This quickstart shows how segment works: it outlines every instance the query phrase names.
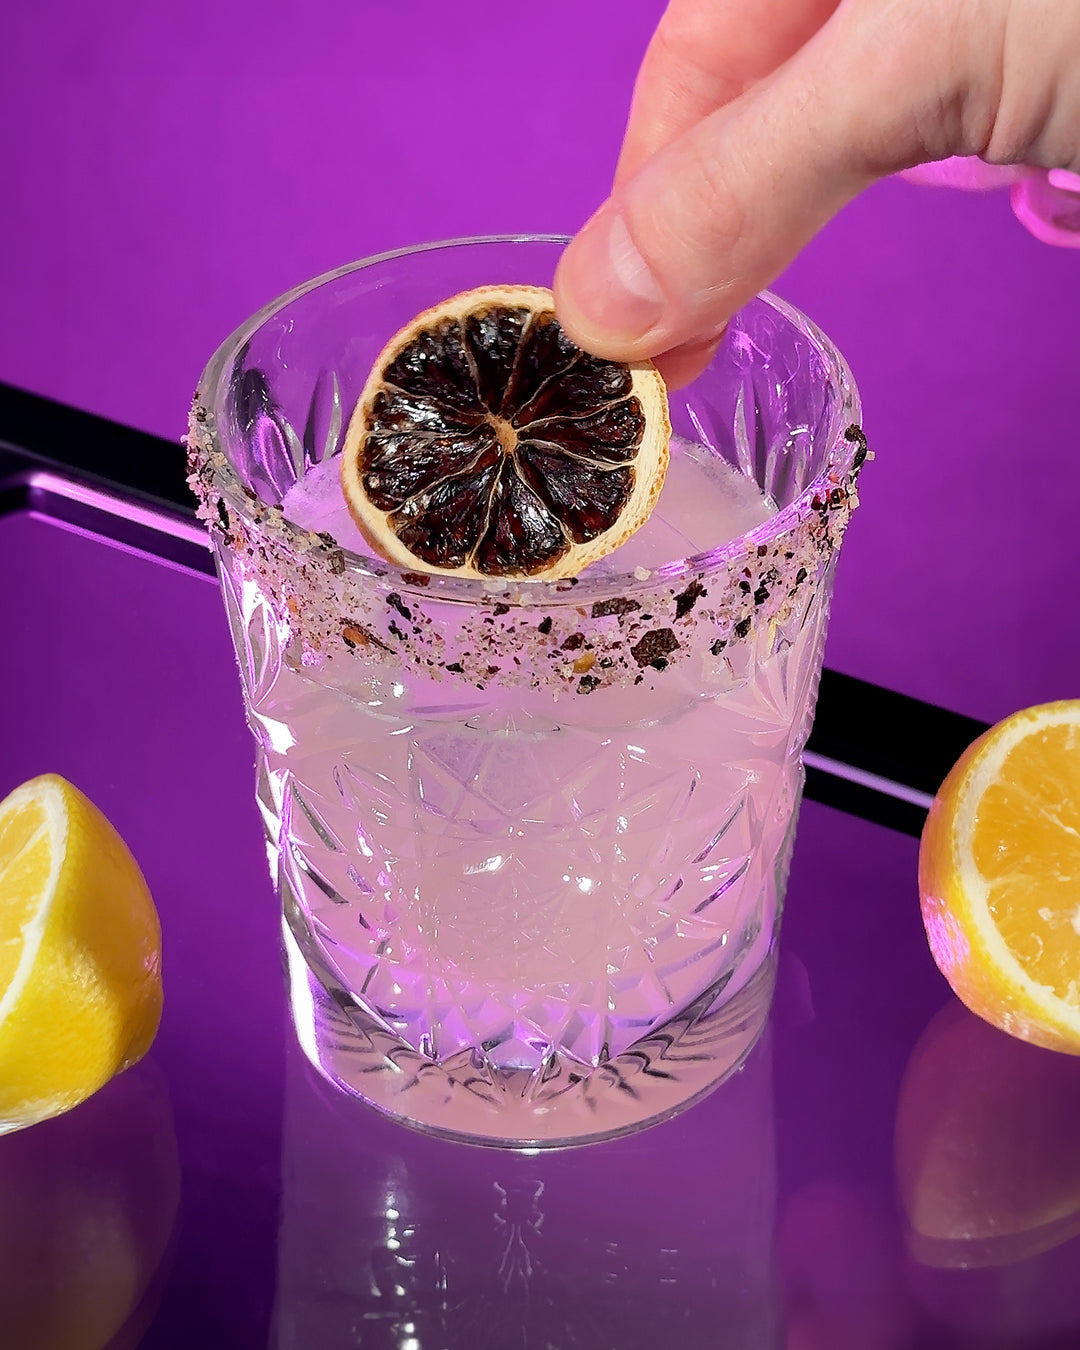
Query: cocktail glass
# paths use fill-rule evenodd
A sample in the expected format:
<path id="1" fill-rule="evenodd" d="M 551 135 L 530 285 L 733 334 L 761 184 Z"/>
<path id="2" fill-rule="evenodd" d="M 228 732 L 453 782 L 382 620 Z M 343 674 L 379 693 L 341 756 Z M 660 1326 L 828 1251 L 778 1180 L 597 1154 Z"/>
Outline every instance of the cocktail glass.
<path id="1" fill-rule="evenodd" d="M 300 1044 L 322 1074 L 390 1116 L 433 1134 L 479 1143 L 542 1148 L 610 1138 L 671 1116 L 716 1086 L 740 1064 L 764 1026 L 772 993 L 777 937 L 836 560 L 865 452 L 856 390 L 843 358 L 811 321 L 766 294 L 737 314 L 711 367 L 670 401 L 676 443 L 692 455 L 690 491 L 656 509 L 678 536 L 680 511 L 723 459 L 775 501 L 776 513 L 738 538 L 711 537 L 692 554 L 624 564 L 618 552 L 571 581 L 478 581 L 405 571 L 291 522 L 281 504 L 294 485 L 340 451 L 348 418 L 373 362 L 389 337 L 416 314 L 458 291 L 491 282 L 550 284 L 563 239 L 516 236 L 435 244 L 360 261 L 299 287 L 256 314 L 222 345 L 203 374 L 190 424 L 191 479 L 211 534 L 257 752 L 256 798 L 281 899 L 292 1008 Z"/>

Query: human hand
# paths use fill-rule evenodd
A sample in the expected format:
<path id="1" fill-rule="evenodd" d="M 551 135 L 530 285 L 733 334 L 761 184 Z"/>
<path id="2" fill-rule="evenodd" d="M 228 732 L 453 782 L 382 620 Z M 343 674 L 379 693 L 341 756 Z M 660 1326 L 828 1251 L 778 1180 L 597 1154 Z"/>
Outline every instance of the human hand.
<path id="1" fill-rule="evenodd" d="M 686 383 L 709 362 L 730 315 L 773 279 L 843 205 L 878 178 L 952 156 L 977 156 L 987 163 L 1080 171 L 1080 5 L 1071 0 L 670 0 L 639 73 L 612 195 L 570 244 L 555 275 L 556 305 L 563 324 L 579 345 L 615 360 L 655 357 L 670 384 Z"/>
<path id="2" fill-rule="evenodd" d="M 1063 247 L 1080 248 L 1080 175 L 1061 168 L 1044 170 L 1025 165 L 992 165 L 974 157 L 948 159 L 918 166 L 902 174 L 908 181 L 928 186 L 952 187 L 968 191 L 983 192 L 1009 188 L 1013 212 L 1026 229 L 1042 242 Z"/>

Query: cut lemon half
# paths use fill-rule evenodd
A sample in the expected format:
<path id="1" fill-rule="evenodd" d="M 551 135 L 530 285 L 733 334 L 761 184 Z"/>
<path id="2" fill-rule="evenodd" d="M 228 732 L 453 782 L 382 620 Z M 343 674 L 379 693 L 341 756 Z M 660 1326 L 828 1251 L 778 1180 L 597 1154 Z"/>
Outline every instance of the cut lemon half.
<path id="1" fill-rule="evenodd" d="M 341 466 L 344 498 L 362 534 L 378 553 L 402 567 L 474 578 L 529 577 L 551 580 L 574 575 L 624 542 L 650 516 L 667 470 L 670 429 L 665 385 L 651 362 L 624 364 L 598 359 L 574 345 L 559 325 L 549 289 L 527 286 L 491 286 L 464 292 L 419 315 L 388 342 L 374 365 L 348 426 Z"/>
<path id="2" fill-rule="evenodd" d="M 923 918 L 933 957 L 959 998 L 976 1014 L 1010 1034 L 1045 1047 L 1080 1055 L 1080 699 L 1041 705 L 1009 716 L 974 742 L 951 770 L 932 804 L 920 843 L 919 880 Z"/>
<path id="3" fill-rule="evenodd" d="M 60 776 L 49 774 L 29 781 L 0 802 L 0 1134 L 72 1108 L 145 1053 L 156 1034 L 161 1012 L 160 928 L 151 897 L 136 862 L 111 824 L 84 795 Z"/>

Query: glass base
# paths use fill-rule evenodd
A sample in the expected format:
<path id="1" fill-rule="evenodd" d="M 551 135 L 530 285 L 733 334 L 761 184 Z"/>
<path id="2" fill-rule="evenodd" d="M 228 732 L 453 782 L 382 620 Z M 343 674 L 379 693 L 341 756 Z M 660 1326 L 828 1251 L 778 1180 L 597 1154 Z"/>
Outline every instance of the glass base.
<path id="1" fill-rule="evenodd" d="M 493 1068 L 479 1050 L 467 1050 L 440 1062 L 425 1057 L 369 1016 L 344 989 L 323 983 L 307 963 L 286 923 L 283 932 L 294 1024 L 301 1047 L 315 1068 L 328 1080 L 390 1118 L 422 1132 L 454 1141 L 516 1149 L 550 1149 L 603 1141 L 631 1133 L 675 1116 L 710 1092 L 739 1068 L 766 1026 L 775 980 L 775 944 L 741 990 L 729 996 L 724 982 L 705 991 L 690 1007 L 613 1059 L 594 1068 L 556 1053 L 536 1070 Z"/>

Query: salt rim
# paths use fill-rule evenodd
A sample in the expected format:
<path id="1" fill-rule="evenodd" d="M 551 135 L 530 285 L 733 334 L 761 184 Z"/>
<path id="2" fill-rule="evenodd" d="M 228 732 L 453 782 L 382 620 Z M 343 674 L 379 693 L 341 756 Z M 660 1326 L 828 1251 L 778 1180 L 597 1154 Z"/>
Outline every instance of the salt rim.
<path id="1" fill-rule="evenodd" d="M 189 481 L 221 565 L 235 564 L 276 616 L 285 641 L 298 646 L 301 663 L 312 668 L 347 653 L 366 664 L 426 670 L 430 677 L 484 688 L 493 680 L 506 687 L 565 687 L 587 695 L 600 688 L 632 686 L 683 664 L 694 654 L 730 664 L 734 648 L 764 640 L 763 657 L 785 640 L 793 619 L 799 626 L 858 503 L 857 478 L 869 452 L 861 427 L 852 423 L 831 451 L 826 467 L 794 502 L 753 530 L 715 550 L 658 568 L 590 582 L 579 591 L 577 578 L 548 582 L 500 578 L 479 582 L 410 571 L 345 551 L 330 534 L 305 531 L 286 520 L 281 507 L 264 505 L 240 480 L 217 444 L 213 414 L 196 401 L 189 424 Z"/>

